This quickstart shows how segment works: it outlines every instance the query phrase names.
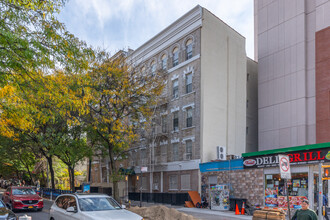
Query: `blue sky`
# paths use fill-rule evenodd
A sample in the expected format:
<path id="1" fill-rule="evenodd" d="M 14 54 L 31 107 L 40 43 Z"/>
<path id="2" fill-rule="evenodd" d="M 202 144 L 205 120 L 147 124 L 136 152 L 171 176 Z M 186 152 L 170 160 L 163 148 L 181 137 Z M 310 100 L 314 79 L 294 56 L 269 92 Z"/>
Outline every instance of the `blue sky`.
<path id="1" fill-rule="evenodd" d="M 95 47 L 100 47 L 107 50 L 113 54 L 119 50 L 129 48 L 136 49 L 198 4 L 210 11 L 241 34 L 246 38 L 246 48 L 247 54 L 250 58 L 254 58 L 254 35 L 253 0 L 69 0 L 59 15 L 59 20 L 65 24 L 68 30 L 82 40 Z"/>

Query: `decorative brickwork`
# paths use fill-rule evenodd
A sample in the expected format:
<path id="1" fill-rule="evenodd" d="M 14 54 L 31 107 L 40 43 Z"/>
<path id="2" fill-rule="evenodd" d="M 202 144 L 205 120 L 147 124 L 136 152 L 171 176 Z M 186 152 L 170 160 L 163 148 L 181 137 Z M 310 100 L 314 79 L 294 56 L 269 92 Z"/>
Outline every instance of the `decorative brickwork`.
<path id="1" fill-rule="evenodd" d="M 249 203 L 254 204 L 258 203 L 259 204 L 263 204 L 264 194 L 264 186 L 263 173 L 263 169 L 249 169 L 245 170 L 226 171 L 220 172 L 212 172 L 202 173 L 202 194 L 208 198 L 209 198 L 209 182 L 208 180 L 209 176 L 217 176 L 217 184 L 230 184 L 231 186 L 230 197 L 235 198 L 242 198 L 247 199 Z"/>

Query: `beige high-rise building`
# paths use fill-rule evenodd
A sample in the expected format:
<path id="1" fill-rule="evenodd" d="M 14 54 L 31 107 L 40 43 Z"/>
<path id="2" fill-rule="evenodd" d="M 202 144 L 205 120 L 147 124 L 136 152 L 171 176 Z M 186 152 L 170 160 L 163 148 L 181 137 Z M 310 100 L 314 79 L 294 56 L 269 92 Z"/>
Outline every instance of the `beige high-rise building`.
<path id="1" fill-rule="evenodd" d="M 255 0 L 255 56 L 259 66 L 258 94 L 259 98 L 259 150 L 265 150 L 320 143 L 330 142 L 328 131 L 330 127 L 329 96 L 330 82 L 328 74 L 330 67 L 329 61 L 330 31 L 330 0 L 325 0 Z"/>

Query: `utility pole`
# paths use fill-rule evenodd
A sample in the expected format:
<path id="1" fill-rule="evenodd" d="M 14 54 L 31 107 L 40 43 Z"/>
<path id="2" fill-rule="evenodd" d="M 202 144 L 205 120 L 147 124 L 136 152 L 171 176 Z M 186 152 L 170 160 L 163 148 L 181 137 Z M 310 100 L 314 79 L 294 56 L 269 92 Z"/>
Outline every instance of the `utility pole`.
<path id="1" fill-rule="evenodd" d="M 322 163 L 319 163 L 319 187 L 318 185 L 319 189 L 318 202 L 318 218 L 319 220 L 323 220 L 323 212 L 322 208 L 323 204 L 323 191 L 322 180 L 323 182 L 322 177 Z"/>
<path id="2" fill-rule="evenodd" d="M 140 168 L 140 181 L 139 179 L 140 183 L 140 207 L 142 207 L 142 171 Z"/>

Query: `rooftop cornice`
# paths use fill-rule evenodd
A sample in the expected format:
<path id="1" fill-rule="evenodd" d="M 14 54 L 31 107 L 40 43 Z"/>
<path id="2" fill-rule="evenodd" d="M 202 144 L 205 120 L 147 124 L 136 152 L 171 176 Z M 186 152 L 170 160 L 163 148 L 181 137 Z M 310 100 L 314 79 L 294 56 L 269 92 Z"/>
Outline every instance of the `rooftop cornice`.
<path id="1" fill-rule="evenodd" d="M 185 31 L 192 31 L 199 27 L 201 27 L 202 23 L 202 10 L 203 8 L 199 5 L 198 5 L 192 9 L 184 15 L 178 19 L 162 31 L 146 42 L 135 50 L 129 55 L 128 59 L 134 63 L 139 63 L 153 56 L 160 51 L 164 49 L 173 43 L 172 41 L 177 40 L 182 36 L 178 33 L 185 33 Z"/>

